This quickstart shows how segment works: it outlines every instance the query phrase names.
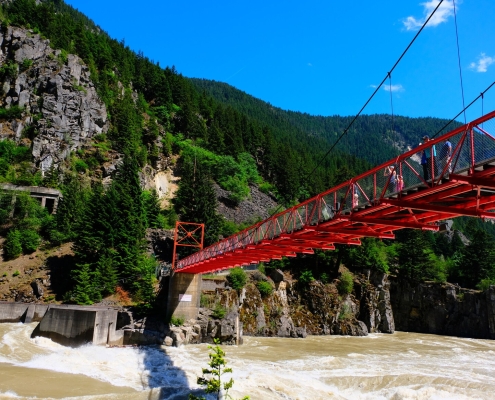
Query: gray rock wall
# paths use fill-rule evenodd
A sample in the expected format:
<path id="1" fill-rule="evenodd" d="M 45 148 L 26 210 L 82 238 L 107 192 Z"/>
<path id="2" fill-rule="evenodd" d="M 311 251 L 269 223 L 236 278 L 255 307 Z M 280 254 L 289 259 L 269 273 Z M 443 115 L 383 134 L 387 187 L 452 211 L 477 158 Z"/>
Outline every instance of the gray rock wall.
<path id="1" fill-rule="evenodd" d="M 0 139 L 9 138 L 23 144 L 32 146 L 32 153 L 37 167 L 46 172 L 52 166 L 57 167 L 71 152 L 86 145 L 94 135 L 107 132 L 108 126 L 106 107 L 98 96 L 91 80 L 89 70 L 79 57 L 70 54 L 66 57 L 61 51 L 50 48 L 49 42 L 30 30 L 9 26 L 0 37 L 0 66 L 13 63 L 17 71 L 9 76 L 5 76 L 1 84 L 0 106 L 6 108 L 18 106 L 23 108 L 22 117 L 7 121 L 0 121 Z M 32 128 L 30 135 L 26 133 L 28 127 Z"/>
<path id="2" fill-rule="evenodd" d="M 414 286 L 402 281 L 393 281 L 391 288 L 391 302 L 397 330 L 437 334 L 484 339 L 495 339 L 495 286 L 491 286 L 486 292 L 480 292 L 466 289 L 447 283 L 443 284 L 437 283 L 422 283 Z"/>

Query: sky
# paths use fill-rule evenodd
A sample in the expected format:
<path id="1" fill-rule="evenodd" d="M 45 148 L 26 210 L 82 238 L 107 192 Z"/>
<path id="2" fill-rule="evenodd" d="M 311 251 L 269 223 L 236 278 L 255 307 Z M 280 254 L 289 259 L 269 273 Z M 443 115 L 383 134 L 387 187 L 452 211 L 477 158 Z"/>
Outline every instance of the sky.
<path id="1" fill-rule="evenodd" d="M 283 1 L 167 0 L 151 0 L 140 2 L 124 0 L 64 0 L 94 21 L 111 36 L 163 66 L 173 66 L 186 77 L 202 78 L 224 82 L 282 109 L 303 112 L 313 115 L 356 115 L 407 47 L 439 0 L 384 0 L 347 2 L 332 0 Z M 388 79 L 365 109 L 363 114 L 392 113 L 412 117 L 437 117 L 451 119 L 463 109 L 460 68 L 465 105 L 469 103 L 495 81 L 495 0 L 445 0 Z M 469 121 L 495 109 L 495 86 L 485 94 L 483 105 L 479 99 L 468 111 L 466 117 Z M 455 16 L 457 20 L 459 53 L 457 47 Z"/>

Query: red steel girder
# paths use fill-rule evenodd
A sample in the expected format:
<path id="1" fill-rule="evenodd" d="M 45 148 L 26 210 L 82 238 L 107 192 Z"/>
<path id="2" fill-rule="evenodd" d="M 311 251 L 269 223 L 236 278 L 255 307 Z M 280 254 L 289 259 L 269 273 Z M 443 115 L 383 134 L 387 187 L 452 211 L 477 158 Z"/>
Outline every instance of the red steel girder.
<path id="1" fill-rule="evenodd" d="M 419 202 L 414 202 L 399 200 L 384 199 L 382 203 L 404 208 L 408 208 L 416 210 L 430 211 L 459 216 L 470 216 L 474 217 L 495 218 L 495 213 L 491 213 L 477 210 L 470 210 L 465 208 L 438 206 L 427 203 Z"/>
<path id="2" fill-rule="evenodd" d="M 495 188 L 495 179 L 491 179 L 491 177 L 466 176 L 462 175 L 450 174 L 449 179 L 452 182 L 484 187 L 491 188 Z"/>
<path id="3" fill-rule="evenodd" d="M 364 226 L 358 226 L 352 225 L 353 229 L 336 228 L 330 227 L 325 227 L 313 229 L 307 229 L 306 232 L 319 232 L 340 234 L 357 236 L 366 237 L 374 237 L 384 239 L 395 239 L 395 234 L 389 234 L 377 232 L 370 231 L 368 227 Z"/>
<path id="4" fill-rule="evenodd" d="M 439 227 L 436 225 L 425 224 L 406 221 L 402 218 L 402 219 L 393 220 L 381 219 L 374 219 L 363 217 L 355 216 L 347 217 L 337 217 L 340 219 L 354 222 L 358 222 L 375 225 L 381 225 L 389 227 L 406 228 L 420 229 L 425 230 L 438 231 Z"/>

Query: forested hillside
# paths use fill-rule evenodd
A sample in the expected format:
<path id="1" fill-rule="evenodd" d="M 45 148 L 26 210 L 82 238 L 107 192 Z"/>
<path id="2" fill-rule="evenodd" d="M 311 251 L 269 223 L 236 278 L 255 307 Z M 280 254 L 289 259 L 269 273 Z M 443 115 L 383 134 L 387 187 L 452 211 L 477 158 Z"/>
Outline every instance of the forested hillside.
<path id="1" fill-rule="evenodd" d="M 316 117 L 278 109 L 224 84 L 185 78 L 172 67 L 163 67 L 109 36 L 89 19 L 60 0 L 46 0 L 38 3 L 34 0 L 3 0 L 0 14 L 3 43 L 0 76 L 3 92 L 0 106 L 1 140 L 0 145 L 0 181 L 26 185 L 41 185 L 60 189 L 64 196 L 55 215 L 51 215 L 29 196 L 0 192 L 0 234 L 4 237 L 3 256 L 7 259 L 71 241 L 75 255 L 70 270 L 70 282 L 60 300 L 92 304 L 117 289 L 127 291 L 137 303 L 151 304 L 156 260 L 146 253 L 144 239 L 146 228 L 172 228 L 176 219 L 206 223 L 206 245 L 214 242 L 238 228 L 218 214 L 213 182 L 230 192 L 230 200 L 235 204 L 249 195 L 249 185 L 256 185 L 263 191 L 273 193 L 283 205 L 293 204 L 343 181 L 395 155 L 407 145 L 414 145 L 424 133 L 434 134 L 446 121 L 431 118 L 413 119 L 380 115 L 360 117 L 343 143 L 323 160 L 323 155 L 349 122 L 350 117 Z M 495 243 L 481 221 L 473 220 L 465 229 L 474 244 L 465 246 L 454 239 L 451 243 L 444 236 L 407 231 L 392 243 L 369 240 L 359 249 L 339 248 L 337 252 L 319 253 L 314 257 L 301 257 L 290 263 L 293 268 L 315 274 L 333 274 L 342 262 L 354 269 L 371 268 L 400 273 L 411 279 L 455 279 L 471 286 L 494 278 Z M 67 93 L 87 95 L 94 87 L 108 114 L 83 138 L 57 116 L 52 96 Z M 157 193 L 143 190 L 143 170 L 159 171 L 163 167 L 174 168 L 181 177 L 178 191 L 171 208 L 161 210 Z M 58 136 L 59 158 L 42 158 L 35 144 L 41 137 L 49 141 L 52 136 Z M 87 70 L 91 80 L 62 81 L 61 70 L 73 75 L 78 65 Z M 21 103 L 20 86 L 30 80 L 40 83 L 29 94 L 29 101 Z M 49 48 L 40 53 L 18 52 L 27 43 L 46 44 L 49 39 Z M 473 277 L 467 272 L 474 256 L 481 257 L 479 271 Z M 52 69 L 52 78 L 42 78 L 47 67 Z M 483 252 L 475 252 L 476 246 L 483 248 Z M 288 265 L 285 260 L 275 266 Z"/>
<path id="2" fill-rule="evenodd" d="M 193 84 L 200 90 L 204 91 L 223 104 L 230 106 L 243 113 L 262 122 L 271 128 L 274 135 L 299 144 L 290 143 L 293 147 L 306 145 L 314 152 L 320 152 L 324 154 L 335 142 L 353 120 L 354 116 L 314 116 L 304 113 L 283 110 L 261 100 L 253 97 L 225 83 L 202 79 L 192 79 Z M 431 117 L 415 118 L 383 114 L 381 115 L 362 115 L 355 121 L 345 137 L 339 144 L 337 148 L 341 151 L 367 161 L 374 166 L 387 161 L 410 148 L 416 147 L 426 133 L 431 136 L 447 132 L 460 125 L 459 123 Z"/>

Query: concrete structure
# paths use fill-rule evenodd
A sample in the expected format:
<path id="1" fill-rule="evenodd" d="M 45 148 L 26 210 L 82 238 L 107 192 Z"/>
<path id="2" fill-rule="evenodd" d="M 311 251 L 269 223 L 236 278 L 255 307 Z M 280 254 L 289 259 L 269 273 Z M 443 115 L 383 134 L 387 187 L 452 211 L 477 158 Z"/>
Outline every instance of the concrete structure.
<path id="1" fill-rule="evenodd" d="M 217 288 L 218 289 L 224 289 L 226 286 L 226 279 L 224 278 L 214 279 L 208 278 L 210 279 L 204 279 L 203 277 L 202 282 L 202 286 L 201 290 L 204 292 L 215 292 Z"/>
<path id="2" fill-rule="evenodd" d="M 167 318 L 169 319 L 173 316 L 187 319 L 197 319 L 199 311 L 201 291 L 202 287 L 202 278 L 200 274 L 175 273 L 170 277 L 167 308 Z"/>
<path id="3" fill-rule="evenodd" d="M 56 213 L 56 208 L 57 210 L 59 200 L 62 196 L 61 192 L 58 190 L 50 188 L 33 186 L 20 186 L 8 183 L 0 183 L 0 189 L 10 191 L 17 191 L 28 192 L 31 197 L 39 199 L 40 203 L 43 208 L 47 208 L 50 213 Z"/>
<path id="4" fill-rule="evenodd" d="M 100 345 L 124 345 L 124 331 L 120 329 L 129 323 L 130 319 L 128 314 L 112 308 L 86 306 L 34 304 L 20 303 L 0 302 L 0 322 L 22 322 L 26 323 L 40 321 L 39 325 L 34 330 L 31 337 L 41 336 L 49 338 L 58 343 L 70 346 L 77 346 L 89 343 Z"/>

